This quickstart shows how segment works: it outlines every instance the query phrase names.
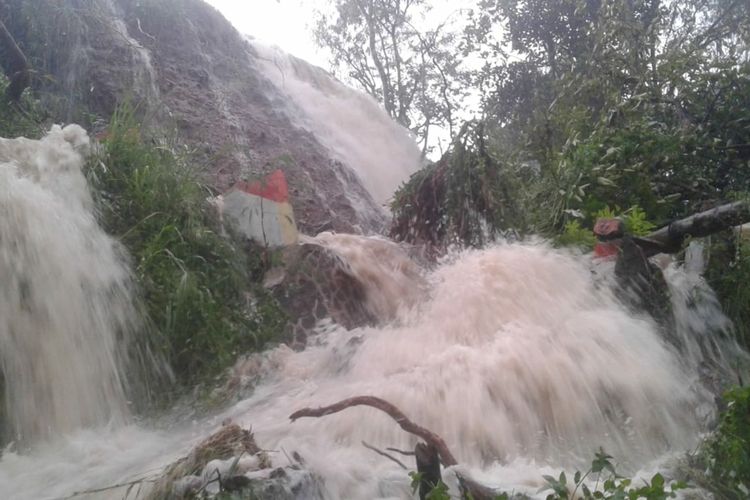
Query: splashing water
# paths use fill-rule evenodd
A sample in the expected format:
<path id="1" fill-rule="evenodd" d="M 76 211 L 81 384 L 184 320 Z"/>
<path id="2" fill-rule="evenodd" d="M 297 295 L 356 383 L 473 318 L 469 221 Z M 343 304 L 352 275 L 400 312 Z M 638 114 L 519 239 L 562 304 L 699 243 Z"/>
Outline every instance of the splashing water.
<path id="1" fill-rule="evenodd" d="M 406 289 L 414 306 L 382 309 L 390 316 L 384 326 L 352 330 L 325 328 L 302 353 L 282 347 L 264 354 L 271 361 L 253 395 L 217 416 L 167 431 L 150 431 L 131 426 L 100 434 L 87 431 L 67 436 L 63 441 L 25 456 L 10 454 L 0 463 L 0 479 L 17 498 L 45 498 L 125 481 L 164 465 L 216 429 L 225 417 L 253 430 L 262 448 L 300 453 L 309 469 L 323 479 L 327 499 L 409 498 L 407 473 L 360 445 L 363 440 L 378 447 L 410 448 L 416 443 L 389 418 L 370 408 L 354 408 L 320 419 L 303 419 L 291 424 L 287 416 L 301 407 L 326 405 L 356 395 L 377 395 L 399 406 L 411 419 L 441 435 L 462 464 L 471 467 L 483 481 L 503 489 L 536 494 L 543 474 L 584 465 L 601 446 L 631 470 L 695 446 L 705 413 L 695 409 L 710 407 L 711 394 L 702 387 L 693 357 L 682 358 L 660 335 L 653 320 L 632 316 L 607 288 L 595 285 L 587 260 L 540 244 L 508 244 L 456 254 L 425 276 L 414 276 L 413 286 L 404 287 L 406 276 L 394 244 L 379 239 L 327 234 L 315 239 L 347 257 L 355 275 L 368 277 L 368 260 L 375 307 L 388 293 L 396 303 Z M 707 325 L 721 320 L 718 309 L 707 307 L 694 314 L 689 335 L 696 334 L 699 314 Z M 675 274 L 670 279 L 675 290 L 684 285 Z M 388 247 L 384 263 L 374 259 Z M 283 452 L 273 460 L 284 465 Z"/>
<path id="2" fill-rule="evenodd" d="M 302 243 L 312 243 L 328 248 L 340 256 L 356 280 L 364 285 L 366 293 L 366 306 L 370 313 L 382 323 L 393 321 L 420 301 L 426 290 L 427 283 L 423 280 L 421 269 L 411 257 L 397 244 L 384 238 L 376 236 L 363 237 L 355 235 L 324 232 L 314 238 L 302 237 Z"/>
<path id="3" fill-rule="evenodd" d="M 86 426 L 125 421 L 128 413 L 125 395 L 125 368 L 122 349 L 135 317 L 130 296 L 130 276 L 114 241 L 99 228 L 93 214 L 93 203 L 82 171 L 84 151 L 89 147 L 88 137 L 82 128 L 73 125 L 63 128 L 55 126 L 43 140 L 0 139 L 0 319 L 0 360 L 4 377 L 8 432 L 13 440 L 31 442 Z"/>
<path id="4" fill-rule="evenodd" d="M 440 434 L 463 462 L 479 466 L 520 457 L 560 464 L 573 464 L 587 460 L 599 445 L 635 464 L 675 448 L 684 450 L 694 442 L 698 427 L 691 408 L 708 396 L 690 388 L 695 376 L 685 369 L 660 336 L 651 320 L 631 317 L 606 289 L 595 289 L 587 266 L 568 255 L 539 245 L 505 245 L 485 250 L 464 252 L 431 274 L 432 291 L 419 306 L 402 315 L 400 325 L 329 333 L 319 344 L 301 353 L 290 354 L 267 387 L 280 396 L 266 415 L 243 409 L 234 415 L 261 432 L 265 425 L 278 426 L 275 439 L 289 439 L 290 434 L 302 441 L 324 437 L 353 446 L 364 440 L 380 446 L 405 446 L 413 444 L 392 421 L 367 409 L 355 409 L 317 421 L 300 421 L 290 427 L 281 421 L 296 407 L 325 405 L 355 395 L 377 395 L 395 404 L 416 421 Z M 361 342 L 352 347 L 355 336 Z"/>
<path id="5" fill-rule="evenodd" d="M 408 497 L 407 474 L 362 447 L 362 440 L 379 447 L 411 448 L 415 441 L 387 417 L 369 408 L 356 408 L 318 420 L 287 421 L 290 414 L 301 407 L 326 405 L 356 395 L 375 395 L 394 403 L 415 421 L 443 436 L 459 460 L 502 488 L 524 488 L 548 469 L 582 466 L 600 446 L 632 468 L 694 445 L 712 398 L 700 376 L 699 364 L 724 365 L 724 351 L 704 339 L 707 333 L 729 328 L 714 297 L 697 275 L 667 268 L 679 340 L 677 348 L 663 339 L 652 319 L 631 315 L 606 286 L 597 285 L 587 260 L 540 244 L 506 244 L 452 255 L 430 272 L 422 271 L 397 244 L 381 238 L 325 233 L 305 241 L 320 244 L 339 254 L 367 290 L 368 308 L 383 324 L 349 331 L 339 327 L 323 329 L 303 353 L 282 347 L 264 354 L 271 361 L 253 395 L 216 417 L 161 432 L 128 424 L 124 350 L 136 315 L 130 295 L 131 279 L 115 244 L 96 224 L 91 198 L 81 169 L 88 138 L 80 126 L 54 127 L 42 141 L 0 139 L 0 273 L 4 280 L 0 298 L 0 358 L 5 379 L 8 421 L 13 438 L 35 445 L 26 455 L 6 451 L 0 463 L 0 485 L 13 498 L 50 498 L 122 482 L 167 464 L 213 430 L 226 417 L 254 430 L 263 447 L 300 453 L 312 471 L 323 479 L 329 498 Z"/>

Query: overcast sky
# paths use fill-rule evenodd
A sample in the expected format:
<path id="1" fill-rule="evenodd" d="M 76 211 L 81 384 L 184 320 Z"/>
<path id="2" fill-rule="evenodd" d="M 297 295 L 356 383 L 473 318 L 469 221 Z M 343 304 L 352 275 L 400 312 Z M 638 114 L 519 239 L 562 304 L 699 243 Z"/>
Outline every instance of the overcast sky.
<path id="1" fill-rule="evenodd" d="M 325 2 L 317 0 L 206 0 L 210 4 L 217 8 L 240 32 L 278 46 L 287 52 L 327 69 L 329 65 L 325 56 L 314 44 L 310 26 L 315 8 Z"/>
<path id="2" fill-rule="evenodd" d="M 289 53 L 327 70 L 331 70 L 326 51 L 317 47 L 312 37 L 312 26 L 315 10 L 331 4 L 331 0 L 204 0 L 216 8 L 243 34 L 250 35 L 266 43 L 277 46 Z M 414 21 L 418 24 L 424 23 L 428 26 L 433 26 L 450 19 L 460 19 L 460 7 L 469 7 L 475 4 L 475 0 L 431 0 L 432 9 L 425 19 Z M 449 136 L 447 130 L 435 129 L 430 134 L 435 145 L 448 142 Z M 467 103 L 478 101 L 474 98 L 470 98 Z"/>

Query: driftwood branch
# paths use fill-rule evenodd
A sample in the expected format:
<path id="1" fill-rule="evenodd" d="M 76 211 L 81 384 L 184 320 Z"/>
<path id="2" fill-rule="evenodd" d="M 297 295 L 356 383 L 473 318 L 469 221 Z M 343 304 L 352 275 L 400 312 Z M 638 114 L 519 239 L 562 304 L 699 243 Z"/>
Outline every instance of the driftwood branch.
<path id="1" fill-rule="evenodd" d="M 13 102 L 18 102 L 23 92 L 30 84 L 30 73 L 28 63 L 25 56 L 16 43 L 13 37 L 1 19 L 0 21 L 0 54 L 3 68 L 10 81 L 6 91 L 6 97 Z"/>
<path id="2" fill-rule="evenodd" d="M 362 445 L 367 448 L 384 457 L 394 462 L 400 466 L 403 470 L 408 470 L 408 467 L 402 462 L 396 458 L 373 446 L 362 440 Z"/>
<path id="3" fill-rule="evenodd" d="M 457 461 L 441 437 L 429 430 L 416 424 L 409 419 L 394 405 L 382 399 L 372 396 L 359 396 L 346 399 L 334 404 L 325 407 L 313 408 L 305 408 L 295 412 L 289 417 L 292 421 L 305 417 L 321 417 L 336 413 L 355 406 L 369 406 L 380 410 L 389 415 L 405 431 L 422 439 L 428 444 L 434 446 L 438 453 L 442 464 L 446 467 L 456 465 Z"/>
<path id="4" fill-rule="evenodd" d="M 360 396 L 346 399 L 325 407 L 300 409 L 289 416 L 292 421 L 305 417 L 321 417 L 336 413 L 355 406 L 369 406 L 382 411 L 390 416 L 405 431 L 422 439 L 427 445 L 419 443 L 415 449 L 415 453 L 419 472 L 423 473 L 423 479 L 420 483 L 420 498 L 426 498 L 429 488 L 425 486 L 435 486 L 440 480 L 439 466 L 441 462 L 444 467 L 449 467 L 457 465 L 457 461 L 442 438 L 433 432 L 413 422 L 405 416 L 403 412 L 392 404 L 382 399 L 371 396 Z M 465 497 L 475 500 L 488 500 L 495 497 L 495 491 L 457 472 L 455 472 Z M 409 454 L 389 447 L 388 450 L 405 454 Z M 374 450 L 381 454 L 380 450 Z M 368 448 L 373 449 L 367 445 L 363 442 Z M 388 456 L 392 461 L 393 457 Z"/>

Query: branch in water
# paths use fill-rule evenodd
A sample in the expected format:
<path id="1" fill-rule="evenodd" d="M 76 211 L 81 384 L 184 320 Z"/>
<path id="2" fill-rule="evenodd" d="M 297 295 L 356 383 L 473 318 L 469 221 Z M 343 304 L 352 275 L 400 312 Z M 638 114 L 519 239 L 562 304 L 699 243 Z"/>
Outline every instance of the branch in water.
<path id="1" fill-rule="evenodd" d="M 408 467 L 396 458 L 380 450 L 364 441 L 362 441 L 362 445 L 380 455 L 387 458 L 396 463 L 404 470 L 408 470 Z"/>
<path id="2" fill-rule="evenodd" d="M 303 417 L 321 417 L 336 413 L 354 406 L 369 406 L 380 410 L 389 415 L 405 431 L 422 439 L 428 444 L 434 446 L 438 452 L 443 466 L 448 467 L 456 465 L 457 461 L 441 437 L 431 431 L 416 424 L 409 419 L 394 405 L 382 399 L 372 396 L 359 396 L 346 399 L 334 404 L 325 407 L 313 408 L 304 408 L 293 413 L 289 418 L 293 421 Z"/>
<path id="3" fill-rule="evenodd" d="M 402 411 L 392 404 L 382 399 L 372 396 L 359 396 L 346 399 L 325 407 L 313 408 L 304 408 L 293 413 L 289 418 L 293 421 L 305 417 L 312 417 L 317 418 L 340 412 L 345 409 L 356 406 L 369 406 L 380 410 L 389 415 L 403 430 L 420 438 L 436 450 L 443 466 L 448 467 L 457 465 L 457 461 L 450 451 L 442 438 L 433 432 L 418 425 L 406 417 Z M 456 471 L 456 475 L 463 491 L 468 497 L 477 500 L 488 500 L 495 497 L 495 492 L 491 489 Z M 376 450 L 363 442 L 365 446 L 381 454 L 380 450 Z M 404 454 L 408 453 L 389 448 L 390 451 L 397 451 Z M 394 460 L 394 458 L 386 455 L 389 459 Z"/>

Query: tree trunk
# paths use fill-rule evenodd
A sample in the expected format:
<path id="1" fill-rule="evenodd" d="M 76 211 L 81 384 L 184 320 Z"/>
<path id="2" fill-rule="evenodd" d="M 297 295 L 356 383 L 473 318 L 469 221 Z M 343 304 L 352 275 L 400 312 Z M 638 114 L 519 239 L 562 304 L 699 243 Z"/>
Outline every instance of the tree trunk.
<path id="1" fill-rule="evenodd" d="M 653 232 L 644 238 L 633 238 L 650 256 L 658 252 L 673 253 L 680 250 L 683 242 L 688 236 L 695 237 L 704 237 L 726 229 L 746 223 L 750 221 L 750 204 L 742 201 L 719 206 L 674 222 Z"/>
<path id="2" fill-rule="evenodd" d="M 425 500 L 427 496 L 441 481 L 441 467 L 439 455 L 437 449 L 430 444 L 418 443 L 415 448 L 415 453 L 417 469 L 420 474 L 419 495 L 420 500 Z"/>

